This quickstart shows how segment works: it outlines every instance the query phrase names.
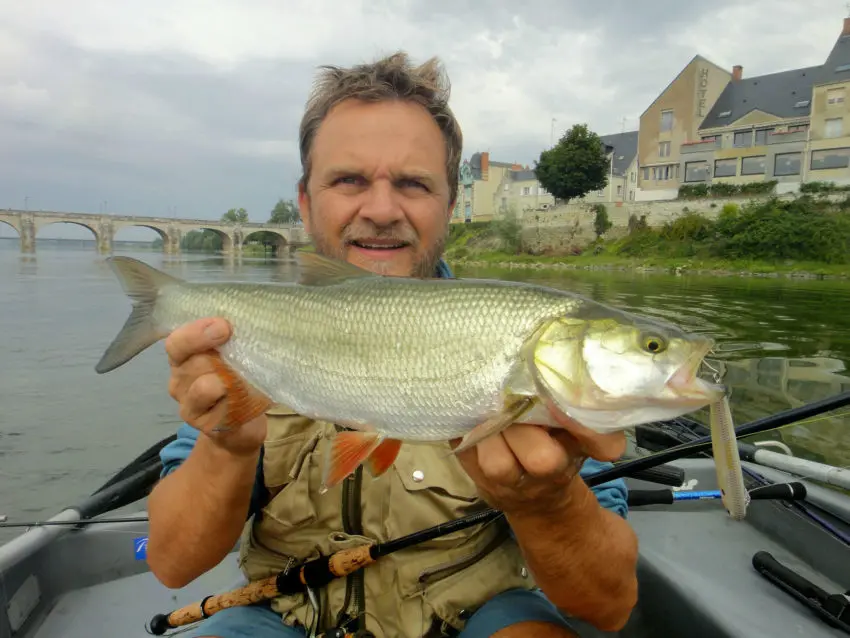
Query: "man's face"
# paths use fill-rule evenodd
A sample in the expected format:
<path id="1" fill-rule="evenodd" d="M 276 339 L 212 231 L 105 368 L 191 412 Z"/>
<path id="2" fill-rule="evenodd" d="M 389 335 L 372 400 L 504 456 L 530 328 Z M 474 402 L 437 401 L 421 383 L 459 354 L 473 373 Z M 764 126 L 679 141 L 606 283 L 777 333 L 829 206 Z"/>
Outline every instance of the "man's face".
<path id="1" fill-rule="evenodd" d="M 349 100 L 336 106 L 322 123 L 313 141 L 311 174 L 306 190 L 299 190 L 299 205 L 305 228 L 312 236 L 317 251 L 379 274 L 401 276 L 432 276 L 444 248 L 451 207 L 446 171 L 446 150 L 442 134 L 425 109 L 417 105 L 400 101 L 372 103 Z"/>

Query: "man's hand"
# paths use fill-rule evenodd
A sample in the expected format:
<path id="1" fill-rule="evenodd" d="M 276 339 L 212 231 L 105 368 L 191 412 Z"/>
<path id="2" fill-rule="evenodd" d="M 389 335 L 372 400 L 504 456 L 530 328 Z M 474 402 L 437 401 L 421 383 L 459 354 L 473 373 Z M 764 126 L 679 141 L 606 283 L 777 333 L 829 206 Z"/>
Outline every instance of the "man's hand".
<path id="1" fill-rule="evenodd" d="M 231 431 L 213 432 L 214 428 L 223 420 L 226 412 L 226 388 L 221 379 L 215 374 L 211 357 L 208 353 L 214 348 L 226 342 L 231 337 L 231 326 L 224 319 L 208 318 L 188 323 L 172 332 L 166 340 L 165 346 L 171 368 L 171 377 L 169 381 L 169 393 L 180 405 L 179 415 L 185 422 L 199 430 L 207 436 L 219 447 L 238 456 L 256 454 L 266 437 L 267 420 L 265 414 Z"/>
<path id="2" fill-rule="evenodd" d="M 529 513 L 562 511 L 571 492 L 566 488 L 578 474 L 585 460 L 590 456 L 599 460 L 615 460 L 623 454 L 626 444 L 624 432 L 599 435 L 557 411 L 549 412 L 559 427 L 552 428 L 535 425 L 516 423 L 496 435 L 484 439 L 474 447 L 458 454 L 460 463 L 476 484 L 485 501 L 504 512 Z M 455 440 L 450 444 L 455 448 L 461 440 Z"/>

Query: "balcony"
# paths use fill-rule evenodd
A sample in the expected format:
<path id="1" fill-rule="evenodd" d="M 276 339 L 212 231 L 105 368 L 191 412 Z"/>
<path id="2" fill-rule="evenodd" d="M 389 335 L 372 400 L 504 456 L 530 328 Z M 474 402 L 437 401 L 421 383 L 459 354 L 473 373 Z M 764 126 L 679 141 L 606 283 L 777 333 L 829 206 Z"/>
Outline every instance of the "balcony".
<path id="1" fill-rule="evenodd" d="M 790 132 L 772 132 L 767 135 L 767 145 L 778 144 L 784 144 L 796 142 L 805 142 L 807 138 L 807 131 L 794 131 Z"/>

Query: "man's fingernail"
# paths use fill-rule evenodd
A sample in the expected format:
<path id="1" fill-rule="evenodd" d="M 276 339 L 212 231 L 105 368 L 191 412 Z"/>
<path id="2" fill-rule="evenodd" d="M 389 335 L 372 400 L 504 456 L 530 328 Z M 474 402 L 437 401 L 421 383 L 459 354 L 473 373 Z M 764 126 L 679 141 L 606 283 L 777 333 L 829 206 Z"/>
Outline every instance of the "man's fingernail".
<path id="1" fill-rule="evenodd" d="M 227 335 L 227 331 L 225 327 L 219 322 L 214 322 L 205 329 L 205 335 L 212 340 L 217 341 L 224 339 Z"/>

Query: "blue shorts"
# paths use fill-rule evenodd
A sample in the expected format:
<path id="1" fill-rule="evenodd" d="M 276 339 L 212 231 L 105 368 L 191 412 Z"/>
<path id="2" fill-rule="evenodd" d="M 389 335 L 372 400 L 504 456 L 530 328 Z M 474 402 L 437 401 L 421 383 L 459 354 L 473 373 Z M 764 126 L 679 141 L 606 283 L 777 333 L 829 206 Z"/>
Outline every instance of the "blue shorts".
<path id="1" fill-rule="evenodd" d="M 543 621 L 576 631 L 550 601 L 539 590 L 533 591 L 518 589 L 501 593 L 483 605 L 468 621 L 459 638 L 489 638 L 493 633 L 511 625 L 526 621 Z M 218 638 L 305 638 L 306 632 L 302 629 L 291 628 L 282 624 L 280 615 L 274 612 L 268 606 L 230 607 L 203 621 L 189 632 L 180 634 L 182 638 L 197 638 L 211 636 Z"/>

